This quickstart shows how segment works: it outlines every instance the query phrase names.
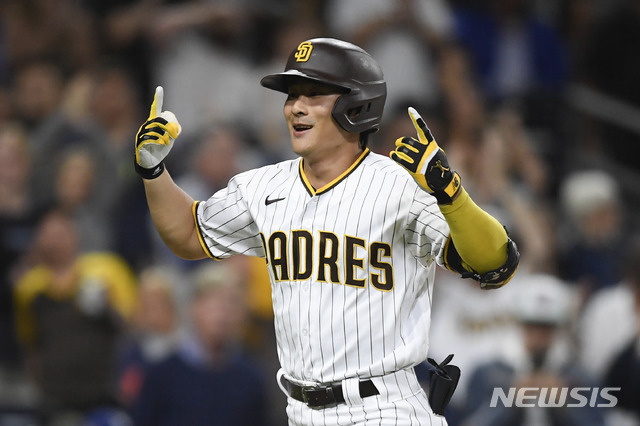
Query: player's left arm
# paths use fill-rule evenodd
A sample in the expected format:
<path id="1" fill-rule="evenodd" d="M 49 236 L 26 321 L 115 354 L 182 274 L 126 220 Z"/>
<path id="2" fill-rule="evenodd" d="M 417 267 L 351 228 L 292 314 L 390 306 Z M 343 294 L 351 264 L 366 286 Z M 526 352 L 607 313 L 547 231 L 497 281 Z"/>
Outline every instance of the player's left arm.
<path id="1" fill-rule="evenodd" d="M 515 244 L 509 237 L 506 231 L 499 221 L 480 208 L 463 188 L 459 174 L 450 168 L 448 161 L 444 152 L 438 145 L 424 121 L 414 108 L 409 108 L 409 113 L 419 138 L 402 137 L 396 140 L 396 149 L 390 153 L 390 157 L 406 169 L 421 187 L 436 198 L 440 209 L 451 230 L 451 238 L 447 244 L 445 252 L 445 264 L 448 269 L 461 273 L 463 277 L 470 277 L 480 282 L 481 287 L 485 289 L 499 288 L 508 282 L 513 276 L 519 263 L 519 253 Z"/>

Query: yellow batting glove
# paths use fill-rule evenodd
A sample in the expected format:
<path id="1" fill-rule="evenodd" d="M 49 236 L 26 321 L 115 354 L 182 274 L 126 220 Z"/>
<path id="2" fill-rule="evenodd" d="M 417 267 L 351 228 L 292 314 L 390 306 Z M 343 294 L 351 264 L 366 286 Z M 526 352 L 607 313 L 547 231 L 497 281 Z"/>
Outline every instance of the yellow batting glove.
<path id="1" fill-rule="evenodd" d="M 451 170 L 444 152 L 438 145 L 425 122 L 415 109 L 410 107 L 408 111 L 418 135 L 418 139 L 407 137 L 398 138 L 395 143 L 396 149 L 390 153 L 390 157 L 407 170 L 420 186 L 436 198 L 439 204 L 451 204 L 461 192 L 461 179 L 458 173 Z"/>
<path id="2" fill-rule="evenodd" d="M 170 111 L 162 111 L 164 92 L 162 86 L 157 86 L 153 102 L 151 106 L 149 117 L 145 123 L 141 126 L 136 135 L 135 156 L 135 166 L 136 172 L 146 179 L 153 179 L 159 176 L 164 170 L 164 165 L 163 160 L 167 156 L 173 145 L 175 140 L 181 132 L 181 127 L 177 120 L 176 116 Z"/>

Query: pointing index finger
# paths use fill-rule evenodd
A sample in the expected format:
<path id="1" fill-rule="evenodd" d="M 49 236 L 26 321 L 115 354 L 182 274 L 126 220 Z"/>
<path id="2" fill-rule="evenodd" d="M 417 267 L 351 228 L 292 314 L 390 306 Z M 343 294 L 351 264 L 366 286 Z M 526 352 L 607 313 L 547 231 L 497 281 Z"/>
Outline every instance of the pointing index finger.
<path id="1" fill-rule="evenodd" d="M 155 93 L 154 100 L 151 106 L 150 114 L 149 118 L 155 118 L 160 115 L 162 111 L 163 103 L 164 91 L 162 86 L 158 86 Z"/>
<path id="2" fill-rule="evenodd" d="M 409 107 L 408 111 L 413 123 L 415 128 L 418 133 L 420 139 L 430 142 L 434 140 L 430 130 L 425 122 L 417 111 L 413 107 Z"/>

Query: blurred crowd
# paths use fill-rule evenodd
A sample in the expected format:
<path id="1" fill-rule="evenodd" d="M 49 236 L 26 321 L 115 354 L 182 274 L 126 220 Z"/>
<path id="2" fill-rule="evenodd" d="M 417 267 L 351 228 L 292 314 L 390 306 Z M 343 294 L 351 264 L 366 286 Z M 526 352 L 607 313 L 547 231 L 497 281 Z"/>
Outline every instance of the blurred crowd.
<path id="1" fill-rule="evenodd" d="M 305 39 L 320 36 L 338 37 L 362 46 L 381 63 L 389 90 L 381 131 L 371 141 L 372 150 L 387 155 L 397 137 L 415 133 L 405 110 L 412 105 L 422 114 L 476 202 L 504 223 L 522 253 L 520 268 L 511 285 L 490 293 L 443 270 L 438 272 L 431 335 L 431 356 L 439 361 L 452 352 L 463 374 L 448 411 L 450 425 L 640 425 L 640 188 L 640 54 L 640 0 L 226 0 L 3 0 L 0 5 L 0 356 L 0 425 L 285 425 L 285 399 L 275 384 L 277 364 L 268 279 L 264 260 L 240 257 L 221 262 L 179 260 L 165 248 L 151 225 L 142 184 L 133 167 L 133 143 L 138 127 L 146 118 L 156 85 L 165 87 L 165 109 L 175 112 L 184 130 L 166 163 L 179 185 L 195 199 L 206 199 L 240 171 L 293 157 L 282 113 L 283 96 L 259 86 L 261 76 L 282 70 L 288 53 Z M 616 407 L 601 408 L 597 397 L 581 408 L 488 409 L 494 387 L 618 388 Z"/>

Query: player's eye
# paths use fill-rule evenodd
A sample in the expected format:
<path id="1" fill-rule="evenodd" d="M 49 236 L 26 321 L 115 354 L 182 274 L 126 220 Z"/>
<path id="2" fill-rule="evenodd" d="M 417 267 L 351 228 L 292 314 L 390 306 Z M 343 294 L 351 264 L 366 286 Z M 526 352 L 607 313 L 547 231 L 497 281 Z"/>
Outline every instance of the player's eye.
<path id="1" fill-rule="evenodd" d="M 301 96 L 310 97 L 314 97 L 322 95 L 323 94 L 318 91 L 310 91 L 306 92 L 290 92 L 288 95 L 288 99 L 295 99 Z"/>

